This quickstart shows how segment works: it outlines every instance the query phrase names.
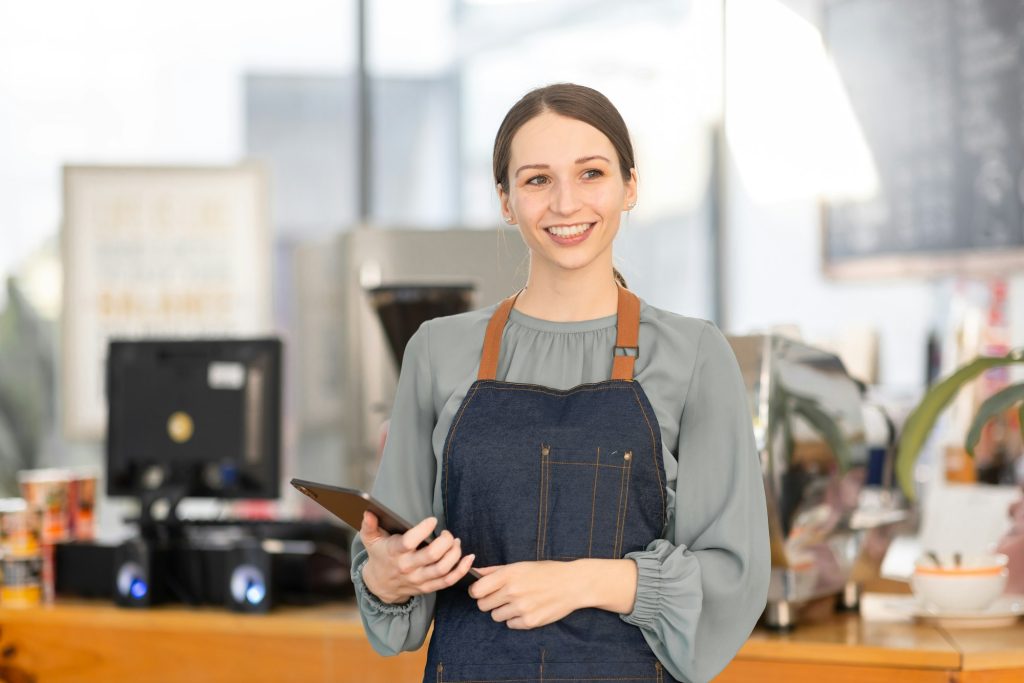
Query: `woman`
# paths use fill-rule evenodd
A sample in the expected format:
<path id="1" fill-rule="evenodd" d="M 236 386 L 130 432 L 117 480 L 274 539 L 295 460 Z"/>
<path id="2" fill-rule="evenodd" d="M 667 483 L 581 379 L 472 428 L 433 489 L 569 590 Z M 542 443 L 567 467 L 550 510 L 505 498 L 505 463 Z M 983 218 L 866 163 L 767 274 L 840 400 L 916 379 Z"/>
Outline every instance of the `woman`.
<path id="1" fill-rule="evenodd" d="M 622 214 L 637 203 L 637 177 L 629 135 L 619 113 L 601 93 L 581 86 L 560 83 L 527 93 L 506 115 L 494 143 L 494 174 L 505 222 L 517 225 L 532 255 L 526 288 L 497 306 L 425 322 L 408 344 L 374 494 L 405 517 L 422 521 L 403 535 L 390 536 L 367 514 L 354 547 L 353 576 L 364 626 L 375 649 L 385 655 L 419 648 L 434 621 L 424 681 L 530 681 L 557 680 L 706 681 L 721 670 L 745 641 L 765 604 L 769 566 L 766 506 L 745 391 L 734 355 L 721 333 L 710 323 L 655 309 L 630 293 L 612 263 L 612 245 Z M 468 588 L 459 582 L 474 564 L 483 576 Z M 435 529 L 443 530 L 426 548 L 416 549 Z"/>

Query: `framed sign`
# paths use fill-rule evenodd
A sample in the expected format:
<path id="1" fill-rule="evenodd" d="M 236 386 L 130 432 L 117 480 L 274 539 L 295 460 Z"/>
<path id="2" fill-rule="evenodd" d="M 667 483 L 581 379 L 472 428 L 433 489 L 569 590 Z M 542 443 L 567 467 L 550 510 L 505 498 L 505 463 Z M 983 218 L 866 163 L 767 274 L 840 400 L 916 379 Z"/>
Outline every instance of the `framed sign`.
<path id="1" fill-rule="evenodd" d="M 62 339 L 61 397 L 64 435 L 73 439 L 102 439 L 106 428 L 105 367 L 108 340 L 112 338 L 238 337 L 270 334 L 272 328 L 271 253 L 267 182 L 262 167 L 247 164 L 227 167 L 64 166 L 63 175 L 62 261 L 64 265 Z"/>

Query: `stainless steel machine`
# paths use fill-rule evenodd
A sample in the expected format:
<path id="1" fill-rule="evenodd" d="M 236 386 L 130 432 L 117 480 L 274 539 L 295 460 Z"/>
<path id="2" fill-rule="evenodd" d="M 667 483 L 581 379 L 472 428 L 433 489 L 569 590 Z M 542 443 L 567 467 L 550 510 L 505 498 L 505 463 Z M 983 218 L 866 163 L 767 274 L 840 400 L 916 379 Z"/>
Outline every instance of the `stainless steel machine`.
<path id="1" fill-rule="evenodd" d="M 391 413 L 401 356 L 408 340 L 425 319 L 491 305 L 524 286 L 528 272 L 528 252 L 518 232 L 510 229 L 407 230 L 389 229 L 362 229 L 342 234 L 334 245 L 333 281 L 339 286 L 332 301 L 338 313 L 340 354 L 335 369 L 344 444 L 339 472 L 326 475 L 349 485 L 370 487 L 382 436 L 381 426 Z"/>
<path id="2" fill-rule="evenodd" d="M 757 446 L 761 458 L 767 502 L 773 567 L 764 622 L 772 628 L 785 629 L 795 626 L 804 607 L 836 595 L 840 607 L 856 607 L 862 582 L 872 577 L 888 544 L 887 528 L 907 518 L 890 486 L 864 486 L 868 453 L 865 428 L 863 391 L 835 355 L 778 335 L 730 337 L 746 383 Z"/>

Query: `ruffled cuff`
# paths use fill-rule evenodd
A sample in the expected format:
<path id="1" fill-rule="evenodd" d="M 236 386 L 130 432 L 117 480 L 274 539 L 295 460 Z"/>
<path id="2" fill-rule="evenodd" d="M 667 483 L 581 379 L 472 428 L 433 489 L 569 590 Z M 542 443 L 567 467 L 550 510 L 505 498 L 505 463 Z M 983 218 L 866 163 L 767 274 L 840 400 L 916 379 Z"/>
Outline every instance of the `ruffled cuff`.
<path id="1" fill-rule="evenodd" d="M 351 576 L 356 595 L 360 608 L 368 615 L 382 614 L 387 615 L 407 615 L 415 609 L 421 599 L 420 595 L 414 596 L 405 603 L 397 604 L 387 603 L 381 600 L 370 591 L 363 580 L 362 574 L 368 555 L 365 549 L 354 558 L 351 569 Z"/>
<path id="2" fill-rule="evenodd" d="M 633 611 L 619 616 L 626 622 L 642 628 L 652 628 L 659 614 L 662 597 L 661 587 L 662 583 L 662 566 L 661 559 L 657 554 L 647 551 L 638 551 L 626 554 L 625 558 L 631 559 L 636 563 L 638 572 L 636 593 Z"/>

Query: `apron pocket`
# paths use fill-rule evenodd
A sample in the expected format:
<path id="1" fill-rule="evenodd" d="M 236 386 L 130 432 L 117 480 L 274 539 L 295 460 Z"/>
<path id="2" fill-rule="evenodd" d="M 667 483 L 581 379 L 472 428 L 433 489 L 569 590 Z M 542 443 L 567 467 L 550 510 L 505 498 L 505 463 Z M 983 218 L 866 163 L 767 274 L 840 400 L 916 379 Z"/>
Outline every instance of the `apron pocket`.
<path id="1" fill-rule="evenodd" d="M 631 450 L 577 449 L 542 444 L 540 456 L 540 497 L 538 513 L 537 559 L 570 560 L 581 558 L 619 558 L 622 552 L 624 523 L 628 512 L 629 486 L 633 459 Z"/>

